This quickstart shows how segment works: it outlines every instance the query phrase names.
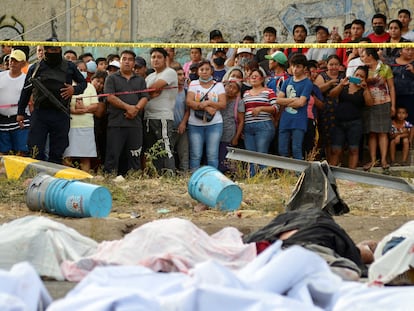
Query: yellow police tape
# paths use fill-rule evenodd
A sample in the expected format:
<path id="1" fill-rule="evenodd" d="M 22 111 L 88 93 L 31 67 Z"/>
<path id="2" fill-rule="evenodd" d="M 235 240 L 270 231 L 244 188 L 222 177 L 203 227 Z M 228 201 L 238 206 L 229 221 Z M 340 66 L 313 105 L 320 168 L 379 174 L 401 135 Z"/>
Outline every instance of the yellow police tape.
<path id="1" fill-rule="evenodd" d="M 300 44 L 294 43 L 276 43 L 272 44 L 258 43 L 246 44 L 248 43 L 174 43 L 152 42 L 78 42 L 62 41 L 58 42 L 38 41 L 0 41 L 1 45 L 6 45 L 13 46 L 17 45 L 34 46 L 40 45 L 53 46 L 87 47 L 101 47 L 124 48 L 154 48 L 158 47 L 165 48 L 204 48 L 208 49 L 213 48 L 282 48 L 349 48 L 364 47 L 383 48 L 392 47 L 396 48 L 409 47 L 414 47 L 414 42 L 384 43 L 368 43 L 364 42 L 360 43 L 307 43 Z"/>
<path id="2" fill-rule="evenodd" d="M 49 175 L 54 176 L 58 178 L 69 179 L 80 179 L 93 178 L 93 176 L 86 172 L 78 169 L 68 167 L 61 165 L 48 162 L 44 161 L 37 160 L 32 158 L 11 155 L 9 156 L 4 156 L 0 157 L 2 165 L 3 165 L 8 179 L 18 179 L 24 176 L 28 177 L 32 177 L 39 173 L 45 173 Z"/>

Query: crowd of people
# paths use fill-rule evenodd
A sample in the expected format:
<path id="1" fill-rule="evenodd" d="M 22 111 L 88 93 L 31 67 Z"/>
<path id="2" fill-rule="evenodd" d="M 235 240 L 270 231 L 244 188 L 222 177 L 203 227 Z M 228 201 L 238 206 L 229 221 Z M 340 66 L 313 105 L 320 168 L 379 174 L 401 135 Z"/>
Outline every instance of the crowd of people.
<path id="1" fill-rule="evenodd" d="M 235 146 L 249 150 L 302 159 L 316 160 L 325 159 L 332 165 L 343 165 L 354 169 L 360 166 L 367 170 L 379 164 L 386 172 L 391 165 L 409 165 L 409 151 L 412 147 L 414 135 L 414 47 L 395 48 L 391 47 L 378 49 L 369 47 L 343 48 L 299 48 L 298 44 L 306 43 L 308 29 L 303 25 L 295 25 L 292 32 L 295 47 L 283 49 L 273 48 L 254 49 L 246 47 L 235 49 L 215 48 L 207 53 L 200 48 L 191 48 L 188 62 L 181 64 L 176 61 L 174 48 L 152 48 L 149 53 L 150 65 L 142 55 L 138 56 L 131 49 L 101 57 L 86 53 L 78 56 L 74 50 L 63 51 L 60 46 L 38 46 L 36 50 L 38 61 L 29 65 L 29 50 L 27 46 L 3 47 L 3 70 L 0 74 L 0 154 L 26 155 L 41 160 L 78 166 L 87 171 L 101 167 L 106 173 L 124 175 L 130 171 L 143 169 L 148 163 L 148 156 L 158 173 L 192 172 L 204 164 L 214 166 L 224 172 L 232 170 L 225 158 L 227 146 Z M 410 10 L 401 9 L 396 18 L 387 23 L 386 15 L 378 13 L 371 18 L 372 32 L 367 29 L 364 21 L 357 19 L 346 25 L 341 35 L 336 27 L 332 31 L 320 24 L 315 29 L 317 43 L 337 42 L 354 43 L 411 42 L 414 38 L 414 32 L 409 29 L 411 18 Z M 263 29 L 263 43 L 277 43 L 277 31 L 273 26 Z M 210 34 L 210 43 L 225 43 L 220 30 L 212 30 Z M 265 167 L 250 165 L 247 174 L 252 176 Z M 254 36 L 245 36 L 241 43 L 255 43 Z M 368 150 L 368 159 L 363 158 L 365 146 Z M 396 150 L 402 150 L 397 164 Z M 349 162 L 344 163 L 345 153 Z M 58 41 L 53 37 L 47 41 Z"/>

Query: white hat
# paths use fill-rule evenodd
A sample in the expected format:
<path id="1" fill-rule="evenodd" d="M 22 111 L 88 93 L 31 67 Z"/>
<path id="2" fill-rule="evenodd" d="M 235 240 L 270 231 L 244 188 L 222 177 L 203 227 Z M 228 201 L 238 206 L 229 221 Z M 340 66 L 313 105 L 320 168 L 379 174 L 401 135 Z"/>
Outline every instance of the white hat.
<path id="1" fill-rule="evenodd" d="M 120 69 L 120 62 L 116 60 L 114 60 L 110 62 L 108 66 L 108 67 L 112 66 L 117 68 Z"/>
<path id="2" fill-rule="evenodd" d="M 236 52 L 236 56 L 237 55 L 241 53 L 246 53 L 253 54 L 252 49 L 250 48 L 238 48 Z"/>

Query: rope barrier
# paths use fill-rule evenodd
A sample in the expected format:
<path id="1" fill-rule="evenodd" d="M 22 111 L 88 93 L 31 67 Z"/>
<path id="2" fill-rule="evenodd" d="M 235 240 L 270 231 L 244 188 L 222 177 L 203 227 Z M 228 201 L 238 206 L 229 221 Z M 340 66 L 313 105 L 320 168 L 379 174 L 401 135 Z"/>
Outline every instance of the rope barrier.
<path id="1" fill-rule="evenodd" d="M 410 47 L 414 48 L 414 42 L 382 43 L 368 43 L 364 42 L 358 43 L 304 43 L 300 44 L 294 43 L 272 43 L 274 44 L 256 43 L 249 44 L 245 43 L 174 43 L 152 42 L 85 42 L 75 41 L 71 42 L 67 41 L 52 42 L 46 41 L 0 41 L 0 44 L 12 46 L 18 45 L 35 46 L 39 45 L 48 46 L 92 47 L 101 47 L 124 48 L 153 48 L 157 47 L 164 48 L 203 48 L 207 49 L 218 48 L 287 48 L 356 48 L 360 47 L 383 48 L 392 47 L 397 48 Z"/>

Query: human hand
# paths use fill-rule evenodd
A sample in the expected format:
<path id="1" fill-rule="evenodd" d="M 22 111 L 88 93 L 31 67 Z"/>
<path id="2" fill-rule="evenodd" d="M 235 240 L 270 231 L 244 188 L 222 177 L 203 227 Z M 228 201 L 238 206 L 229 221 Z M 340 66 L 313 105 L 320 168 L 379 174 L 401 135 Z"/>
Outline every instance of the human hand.
<path id="1" fill-rule="evenodd" d="M 70 99 L 74 93 L 74 87 L 70 84 L 64 83 L 65 87 L 64 87 L 60 89 L 62 98 L 65 99 Z"/>
<path id="2" fill-rule="evenodd" d="M 22 115 L 17 115 L 16 118 L 16 120 L 18 124 L 21 129 L 24 128 L 24 116 Z"/>

